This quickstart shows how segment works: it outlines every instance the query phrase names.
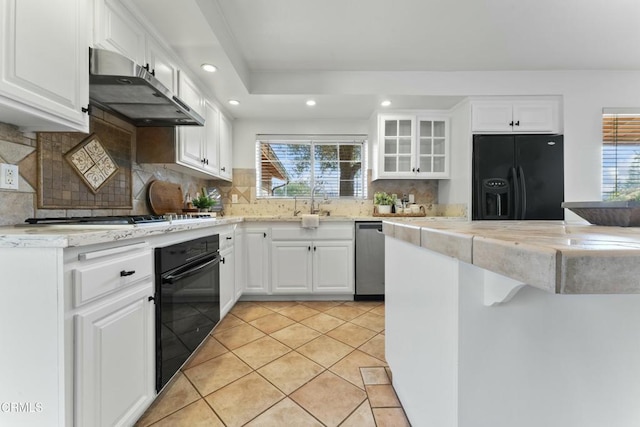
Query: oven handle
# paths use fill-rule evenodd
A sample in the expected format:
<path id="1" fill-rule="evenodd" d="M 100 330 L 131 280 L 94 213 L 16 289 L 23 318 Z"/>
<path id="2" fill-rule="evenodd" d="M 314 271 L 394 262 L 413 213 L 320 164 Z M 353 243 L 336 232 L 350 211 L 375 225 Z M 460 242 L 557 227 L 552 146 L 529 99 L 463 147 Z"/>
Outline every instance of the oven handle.
<path id="1" fill-rule="evenodd" d="M 162 283 L 172 284 L 180 280 L 198 273 L 203 270 L 214 264 L 220 263 L 220 258 L 217 254 L 213 259 L 203 264 L 198 264 L 197 266 L 175 275 L 168 275 L 162 277 Z"/>

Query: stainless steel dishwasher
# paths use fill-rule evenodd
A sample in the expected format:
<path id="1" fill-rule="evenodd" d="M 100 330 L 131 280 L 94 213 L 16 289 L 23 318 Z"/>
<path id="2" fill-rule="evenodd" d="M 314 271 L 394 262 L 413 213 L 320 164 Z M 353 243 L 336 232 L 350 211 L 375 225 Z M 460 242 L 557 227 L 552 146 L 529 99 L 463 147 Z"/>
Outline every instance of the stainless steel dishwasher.
<path id="1" fill-rule="evenodd" d="M 373 222 L 356 222 L 355 247 L 355 300 L 383 300 L 385 291 L 385 244 L 381 221 Z"/>

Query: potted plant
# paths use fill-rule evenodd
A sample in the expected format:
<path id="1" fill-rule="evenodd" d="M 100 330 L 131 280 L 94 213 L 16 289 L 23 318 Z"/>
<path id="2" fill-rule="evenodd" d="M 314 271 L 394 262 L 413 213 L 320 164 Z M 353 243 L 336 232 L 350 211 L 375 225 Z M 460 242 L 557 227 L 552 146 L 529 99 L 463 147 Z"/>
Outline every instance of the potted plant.
<path id="1" fill-rule="evenodd" d="M 374 196 L 374 204 L 377 205 L 377 209 L 379 214 L 387 214 L 391 213 L 391 206 L 395 204 L 395 198 L 385 192 L 377 192 Z"/>
<path id="2" fill-rule="evenodd" d="M 216 201 L 212 198 L 208 196 L 203 188 L 200 194 L 192 200 L 193 205 L 201 211 L 205 212 L 209 211 L 210 208 L 215 205 Z"/>

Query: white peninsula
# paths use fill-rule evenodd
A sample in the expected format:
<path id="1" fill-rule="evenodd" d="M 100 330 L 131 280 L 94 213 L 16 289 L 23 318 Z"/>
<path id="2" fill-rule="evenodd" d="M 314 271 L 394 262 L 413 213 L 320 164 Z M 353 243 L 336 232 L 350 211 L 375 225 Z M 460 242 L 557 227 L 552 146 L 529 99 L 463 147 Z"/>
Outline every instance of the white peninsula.
<path id="1" fill-rule="evenodd" d="M 393 383 L 412 425 L 424 427 L 636 427 L 640 423 L 640 229 L 566 224 L 562 222 L 416 222 L 386 221 L 386 319 L 387 359 L 393 374 Z"/>

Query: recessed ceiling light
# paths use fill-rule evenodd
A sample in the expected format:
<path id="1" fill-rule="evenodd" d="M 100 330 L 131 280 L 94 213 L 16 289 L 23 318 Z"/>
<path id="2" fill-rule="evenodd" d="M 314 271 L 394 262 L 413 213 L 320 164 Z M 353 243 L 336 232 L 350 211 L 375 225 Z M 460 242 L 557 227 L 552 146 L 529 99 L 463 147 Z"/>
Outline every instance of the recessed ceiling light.
<path id="1" fill-rule="evenodd" d="M 307 106 L 314 106 L 316 105 L 316 101 L 314 100 L 307 100 L 306 103 Z"/>
<path id="2" fill-rule="evenodd" d="M 201 65 L 201 68 L 205 71 L 213 73 L 213 72 L 217 71 L 217 67 L 211 64 L 205 63 Z"/>
<path id="3" fill-rule="evenodd" d="M 230 104 L 236 106 L 240 104 L 239 100 L 231 99 L 227 102 Z"/>
<path id="4" fill-rule="evenodd" d="M 384 107 L 390 106 L 391 105 L 391 101 L 389 100 L 386 100 L 382 101 L 380 105 Z"/>

